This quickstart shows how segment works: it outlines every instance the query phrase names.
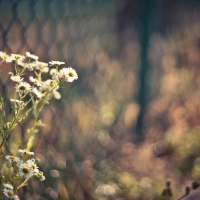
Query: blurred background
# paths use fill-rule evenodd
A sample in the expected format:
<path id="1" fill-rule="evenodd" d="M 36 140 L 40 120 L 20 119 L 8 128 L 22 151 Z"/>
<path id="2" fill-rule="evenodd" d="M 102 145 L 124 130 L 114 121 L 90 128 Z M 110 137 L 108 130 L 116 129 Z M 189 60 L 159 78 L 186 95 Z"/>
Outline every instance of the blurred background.
<path id="1" fill-rule="evenodd" d="M 45 182 L 38 182 L 35 178 L 19 193 L 20 199 L 57 200 L 142 200 L 169 199 L 162 196 L 162 192 L 166 185 L 166 181 L 170 181 L 173 194 L 172 199 L 176 199 L 185 193 L 185 187 L 190 186 L 193 181 L 198 181 L 200 177 L 200 60 L 200 1 L 196 0 L 60 0 L 0 0 L 0 51 L 23 54 L 27 51 L 39 56 L 40 60 L 46 62 L 53 60 L 65 61 L 67 67 L 72 67 L 77 71 L 79 79 L 71 84 L 65 84 L 60 90 L 63 98 L 59 100 L 53 100 L 45 108 L 41 116 L 42 121 L 48 125 L 40 130 L 32 150 L 36 153 L 37 163 L 46 176 Z M 12 151 L 17 151 L 18 145 L 23 139 L 25 131 L 30 124 L 28 120 L 18 127 L 18 132 L 11 135 Z M 186 199 L 199 199 L 200 192 L 197 188 Z M 1 67 L 1 86 L 7 84 L 5 77 L 7 71 Z M 1 93 L 7 92 L 1 88 Z"/>

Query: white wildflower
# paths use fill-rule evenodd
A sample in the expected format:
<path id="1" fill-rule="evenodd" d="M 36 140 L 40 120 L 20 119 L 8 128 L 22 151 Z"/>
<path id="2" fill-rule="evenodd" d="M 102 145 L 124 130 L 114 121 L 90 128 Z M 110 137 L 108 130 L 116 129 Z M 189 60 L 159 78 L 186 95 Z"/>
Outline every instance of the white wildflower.
<path id="1" fill-rule="evenodd" d="M 17 92 L 22 93 L 26 93 L 30 92 L 31 88 L 30 84 L 26 82 L 20 82 L 20 83 L 15 86 L 17 87 L 15 87 Z"/>
<path id="2" fill-rule="evenodd" d="M 46 73 L 50 71 L 49 70 L 48 63 L 36 61 L 36 62 L 33 63 L 34 66 L 35 64 L 35 69 L 41 71 L 42 73 Z"/>
<path id="3" fill-rule="evenodd" d="M 0 52 L 0 56 L 2 60 L 8 63 L 12 62 L 13 61 L 12 57 L 5 53 L 1 51 Z"/>
<path id="4" fill-rule="evenodd" d="M 28 159 L 26 163 L 30 166 L 31 166 L 33 174 L 34 173 L 38 173 L 39 172 L 38 167 L 35 162 L 35 159 L 30 159 L 29 161 Z"/>
<path id="5" fill-rule="evenodd" d="M 49 87 L 51 90 L 53 88 L 58 89 L 59 87 L 57 82 L 58 81 L 49 79 L 45 81 L 45 85 Z"/>
<path id="6" fill-rule="evenodd" d="M 33 59 L 34 60 L 38 60 L 39 57 L 35 55 L 30 53 L 31 52 L 26 52 L 26 56 L 29 58 Z"/>
<path id="7" fill-rule="evenodd" d="M 63 68 L 59 71 L 59 75 L 58 75 L 60 79 L 64 80 L 62 81 L 72 82 L 77 79 L 78 79 L 78 76 L 75 70 L 70 67 L 68 68 Z"/>
<path id="8" fill-rule="evenodd" d="M 15 61 L 21 61 L 22 62 L 25 58 L 25 56 L 18 54 L 11 54 L 12 60 Z"/>
<path id="9" fill-rule="evenodd" d="M 32 82 L 36 85 L 40 87 L 42 85 L 39 80 L 38 81 L 35 77 L 34 79 L 33 76 L 30 76 L 29 78 L 30 82 Z"/>
<path id="10" fill-rule="evenodd" d="M 18 152 L 22 155 L 26 154 L 24 155 L 28 154 L 29 155 L 34 155 L 34 152 L 30 152 L 30 150 L 26 149 L 21 150 L 23 149 L 19 149 Z"/>
<path id="11" fill-rule="evenodd" d="M 45 95 L 46 93 L 50 93 L 47 95 L 51 97 L 53 96 L 56 99 L 60 99 L 61 97 L 60 93 L 57 91 L 59 88 L 59 86 L 56 80 L 49 79 L 45 81 L 39 89 L 40 92 Z"/>
<path id="12" fill-rule="evenodd" d="M 8 189 L 13 190 L 14 187 L 10 184 L 4 184 L 3 187 Z"/>
<path id="13" fill-rule="evenodd" d="M 30 164 L 26 163 L 20 163 L 22 164 L 18 165 L 19 173 L 21 176 L 22 177 L 26 179 L 26 178 L 30 177 L 33 173 L 32 166 Z"/>
<path id="14" fill-rule="evenodd" d="M 33 92 L 37 98 L 41 99 L 42 97 L 42 93 L 39 91 L 38 90 L 35 86 L 32 90 L 32 94 Z"/>
<path id="15" fill-rule="evenodd" d="M 57 61 L 53 61 L 49 62 L 50 66 L 58 66 L 64 64 L 65 64 L 65 62 Z"/>
<path id="16" fill-rule="evenodd" d="M 43 94 L 44 94 L 50 91 L 50 87 L 44 83 L 43 83 L 41 87 L 40 86 L 39 91 Z"/>
<path id="17" fill-rule="evenodd" d="M 5 158 L 7 159 L 9 163 L 13 163 L 14 162 L 18 163 L 20 160 L 18 157 L 14 156 L 6 155 Z"/>
<path id="18" fill-rule="evenodd" d="M 15 82 L 19 82 L 18 83 L 23 81 L 23 77 L 22 79 L 21 77 L 16 75 L 17 76 L 12 76 L 9 78 Z"/>
<path id="19" fill-rule="evenodd" d="M 63 68 L 60 70 L 59 71 L 58 75 L 59 79 L 60 79 L 64 81 L 68 81 L 69 75 L 69 68 Z"/>
<path id="20" fill-rule="evenodd" d="M 5 196 L 9 199 L 13 199 L 15 195 L 14 196 L 14 192 L 13 189 L 6 188 L 5 187 L 2 191 L 4 195 Z"/>
<path id="21" fill-rule="evenodd" d="M 68 82 L 71 82 L 79 78 L 78 77 L 78 76 L 75 70 L 70 67 L 69 69 L 68 67 L 69 71 L 69 75 Z"/>

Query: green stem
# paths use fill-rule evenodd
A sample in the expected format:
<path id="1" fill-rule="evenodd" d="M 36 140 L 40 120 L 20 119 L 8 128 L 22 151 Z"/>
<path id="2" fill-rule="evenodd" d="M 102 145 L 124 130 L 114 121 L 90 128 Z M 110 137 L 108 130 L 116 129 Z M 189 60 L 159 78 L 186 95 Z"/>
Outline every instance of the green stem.
<path id="1" fill-rule="evenodd" d="M 21 180 L 21 177 L 17 182 L 17 184 L 15 187 L 15 193 L 14 191 L 15 195 L 18 189 L 17 185 L 20 185 L 19 184 Z"/>
<path id="2" fill-rule="evenodd" d="M 46 93 L 46 95 L 34 103 L 36 104 L 32 105 L 34 106 L 29 109 L 23 114 L 22 114 L 21 118 L 22 118 L 26 115 L 36 106 L 43 100 L 45 99 L 47 95 L 51 93 L 59 84 L 56 85 L 56 86 Z"/>
<path id="3" fill-rule="evenodd" d="M 22 187 L 28 182 L 29 178 L 30 178 L 35 174 L 33 174 L 26 179 L 25 180 L 21 185 L 17 187 L 16 191 Z"/>
<path id="4" fill-rule="evenodd" d="M 35 104 L 23 114 L 18 118 L 17 118 L 19 114 L 20 110 L 20 106 L 19 109 L 9 128 L 7 132 L 0 145 L 0 149 L 1 149 L 4 143 L 10 132 L 11 131 L 14 124 L 20 122 L 23 118 L 24 116 L 28 115 L 30 111 L 36 107 L 41 101 L 45 99 L 47 95 L 51 93 L 59 84 L 59 82 L 56 86 L 46 93 L 46 95 L 39 100 L 35 102 Z"/>
<path id="5" fill-rule="evenodd" d="M 1 149 L 5 141 L 12 129 L 14 125 L 17 121 L 17 118 L 20 112 L 21 108 L 20 106 L 19 108 L 16 115 L 12 121 L 11 125 L 10 125 L 8 130 L 0 145 L 0 149 Z"/>

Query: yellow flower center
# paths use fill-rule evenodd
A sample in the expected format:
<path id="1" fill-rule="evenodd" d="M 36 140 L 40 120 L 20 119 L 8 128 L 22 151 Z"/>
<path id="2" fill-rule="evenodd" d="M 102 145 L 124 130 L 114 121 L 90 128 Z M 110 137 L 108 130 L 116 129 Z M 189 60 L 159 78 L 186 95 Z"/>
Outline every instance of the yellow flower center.
<path id="1" fill-rule="evenodd" d="M 51 81 L 50 84 L 51 87 L 55 87 L 56 85 L 54 81 Z"/>
<path id="2" fill-rule="evenodd" d="M 21 55 L 17 55 L 19 54 L 15 55 L 16 60 L 17 59 L 20 59 L 21 57 Z"/>
<path id="3" fill-rule="evenodd" d="M 15 156 L 9 156 L 9 159 L 14 160 L 15 158 Z"/>
<path id="4" fill-rule="evenodd" d="M 24 149 L 25 152 L 31 152 L 27 149 Z"/>
<path id="5" fill-rule="evenodd" d="M 12 197 L 13 196 L 13 192 L 11 191 L 9 191 L 7 192 L 8 196 Z"/>
<path id="6" fill-rule="evenodd" d="M 29 169 L 28 167 L 25 167 L 21 170 L 25 173 L 23 174 L 28 174 L 30 170 Z"/>
<path id="7" fill-rule="evenodd" d="M 38 67 L 42 70 L 45 68 L 43 67 L 45 66 L 41 65 Z"/>
<path id="8" fill-rule="evenodd" d="M 3 54 L 3 59 L 6 60 L 8 59 L 8 56 L 4 55 Z"/>
<path id="9" fill-rule="evenodd" d="M 69 76 L 72 77 L 74 77 L 74 73 L 73 72 L 69 72 Z"/>

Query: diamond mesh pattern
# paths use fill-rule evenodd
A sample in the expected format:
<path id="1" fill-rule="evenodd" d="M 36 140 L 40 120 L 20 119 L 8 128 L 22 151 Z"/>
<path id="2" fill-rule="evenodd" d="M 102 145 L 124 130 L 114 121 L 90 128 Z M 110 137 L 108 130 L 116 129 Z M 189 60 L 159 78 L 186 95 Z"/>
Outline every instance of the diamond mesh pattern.
<path id="1" fill-rule="evenodd" d="M 116 25 L 114 7 L 107 4 L 112 4 L 115 0 L 110 1 L 104 0 L 4 0 L 0 0 L 0 51 L 4 51 L 8 53 L 15 53 L 24 54 L 28 51 L 38 56 L 43 61 L 58 60 L 65 61 L 67 66 L 72 65 L 80 74 L 79 79 L 74 87 L 69 91 L 73 86 L 67 86 L 61 93 L 65 97 L 63 101 L 55 102 L 56 108 L 51 106 L 45 107 L 41 117 L 42 121 L 48 125 L 47 130 L 41 130 L 37 136 L 38 142 L 34 147 L 35 152 L 45 157 L 45 164 L 49 160 L 48 166 L 43 166 L 47 172 L 54 167 L 58 156 L 61 161 L 68 159 L 66 171 L 64 180 L 70 179 L 70 174 L 74 173 L 73 165 L 73 158 L 80 159 L 84 151 L 89 145 L 93 153 L 96 147 L 95 144 L 90 145 L 94 138 L 91 136 L 91 141 L 86 139 L 98 125 L 99 121 L 96 116 L 98 113 L 99 106 L 103 106 L 104 102 L 112 104 L 118 101 L 121 102 L 121 94 L 125 85 L 120 84 L 120 87 L 117 86 L 126 74 L 127 69 L 123 65 L 121 73 L 120 61 L 114 59 L 108 54 L 113 51 L 116 57 L 123 48 L 115 42 L 120 39 L 112 32 L 116 32 Z M 23 146 L 26 142 L 25 140 L 26 130 L 30 127 L 31 119 L 21 123 L 18 132 Z M 128 59 L 125 58 L 127 56 L 125 52 L 129 50 L 129 55 L 133 52 L 135 47 L 129 46 L 122 54 L 121 59 L 129 60 L 130 68 L 133 68 L 133 62 L 137 61 L 138 56 L 134 53 L 135 58 L 132 57 Z M 0 80 L 3 87 L 3 97 L 9 84 L 9 80 Z M 113 77 L 112 73 L 106 73 L 106 69 L 109 64 L 111 71 L 117 71 L 117 75 Z M 90 199 L 88 191 L 83 187 L 82 189 L 85 195 L 85 199 Z M 126 41 L 129 35 L 125 34 L 121 41 Z M 7 144 L 7 153 L 12 145 Z M 43 183 L 49 188 L 49 181 Z M 115 91 L 120 91 L 118 95 L 113 95 Z M 94 121 L 89 118 L 89 114 L 94 117 Z M 106 85 L 106 80 L 103 73 L 107 77 L 108 85 Z M 107 95 L 103 92 L 107 87 Z M 110 98 L 111 94 L 114 98 L 112 102 Z M 94 93 L 93 100 L 89 97 Z M 65 181 L 66 188 L 70 185 Z M 73 110 L 77 111 L 73 116 Z M 128 86 L 131 82 L 126 81 Z M 47 174 L 47 180 L 52 180 L 50 179 Z M 57 151 L 63 153 L 58 155 Z M 100 101 L 99 96 L 103 97 Z M 75 124 L 79 123 L 80 127 Z M 75 94 L 77 97 L 71 96 Z M 43 171 L 42 166 L 39 167 Z M 83 101 L 78 100 L 83 98 Z M 98 88 L 98 92 L 95 88 Z"/>

